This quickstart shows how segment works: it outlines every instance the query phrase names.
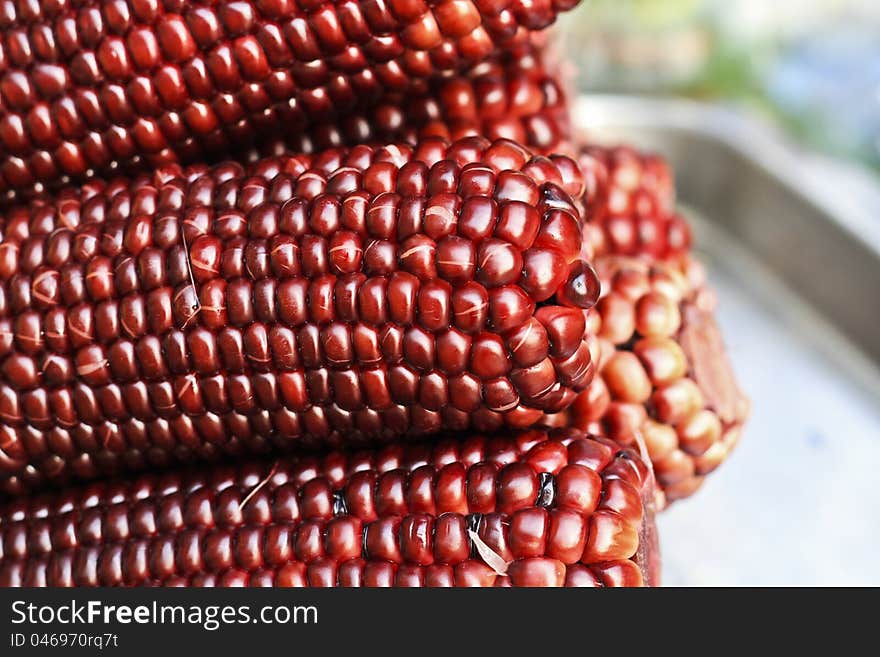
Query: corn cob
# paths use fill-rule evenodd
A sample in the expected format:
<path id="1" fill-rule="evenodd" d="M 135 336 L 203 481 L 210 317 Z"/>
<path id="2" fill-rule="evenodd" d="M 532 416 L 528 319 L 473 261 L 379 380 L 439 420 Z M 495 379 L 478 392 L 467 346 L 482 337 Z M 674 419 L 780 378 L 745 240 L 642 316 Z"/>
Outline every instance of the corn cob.
<path id="1" fill-rule="evenodd" d="M 633 256 L 645 255 L 654 258 L 666 259 L 687 256 L 691 243 L 690 229 L 686 220 L 677 213 L 673 175 L 666 161 L 658 155 L 640 152 L 629 146 L 604 147 L 587 144 L 578 151 L 577 159 L 585 177 L 585 193 L 582 200 L 584 218 L 590 228 L 587 239 L 594 255 L 611 254 Z"/>
<path id="2" fill-rule="evenodd" d="M 41 483 L 112 474 L 128 469 L 282 446 L 354 443 L 472 428 L 482 431 L 532 424 L 543 412 L 563 409 L 593 376 L 583 314 L 598 299 L 598 277 L 580 256 L 580 226 L 571 196 L 582 192 L 576 163 L 566 157 L 534 157 L 513 142 L 468 138 L 452 143 L 430 138 L 416 146 L 358 147 L 262 160 L 246 169 L 237 164 L 161 169 L 152 176 L 67 189 L 54 203 L 16 209 L 7 215 L 0 242 L 0 462 L 2 490 L 16 494 Z"/>
<path id="3" fill-rule="evenodd" d="M 452 140 L 478 135 L 493 140 L 502 138 L 514 140 L 540 153 L 569 152 L 570 124 L 565 96 L 560 84 L 546 69 L 540 51 L 528 44 L 497 55 L 473 68 L 464 74 L 432 81 L 422 93 L 390 93 L 374 106 L 338 119 L 315 125 L 306 132 L 274 125 L 270 139 L 255 138 L 257 143 L 246 158 L 252 160 L 289 151 L 306 152 L 343 145 L 396 142 L 415 143 L 420 137 L 437 136 Z"/>
<path id="4" fill-rule="evenodd" d="M 705 285 L 703 268 L 692 259 L 682 268 L 677 264 L 639 261 L 620 257 L 600 257 L 595 263 L 602 280 L 603 296 L 592 311 L 588 330 L 598 335 L 598 349 L 594 349 L 598 375 L 564 415 L 548 423 L 568 422 L 584 430 L 597 431 L 626 446 L 642 439 L 653 465 L 658 485 L 669 502 L 691 495 L 736 446 L 749 411 L 749 403 L 739 389 L 714 318 L 715 296 Z"/>
<path id="5" fill-rule="evenodd" d="M 481 65 L 470 74 L 439 81 L 424 96 L 408 97 L 393 95 L 369 111 L 316 127 L 308 133 L 274 139 L 250 151 L 249 160 L 290 151 L 305 152 L 334 145 L 395 141 L 413 143 L 421 137 L 434 136 L 455 139 L 479 134 L 491 139 L 506 138 L 518 141 L 540 153 L 573 153 L 584 174 L 585 190 L 580 202 L 586 226 L 585 237 L 589 255 L 610 254 L 668 259 L 688 256 L 692 240 L 688 223 L 676 210 L 674 180 L 667 162 L 659 155 L 639 151 L 629 146 L 608 147 L 592 144 L 573 147 L 566 99 L 560 83 L 545 70 L 540 53 L 530 46 Z"/>
<path id="6" fill-rule="evenodd" d="M 332 452 L 322 457 L 306 456 L 141 476 L 132 481 L 99 483 L 0 504 L 0 586 L 116 586 L 120 585 L 249 586 L 634 586 L 656 582 L 656 556 L 639 539 L 654 519 L 641 503 L 651 475 L 636 453 L 574 429 L 551 432 L 528 431 L 506 437 L 474 437 L 423 444 L 400 444 L 358 453 Z"/>
<path id="7" fill-rule="evenodd" d="M 192 5 L 176 0 L 155 3 L 118 0 L 80 0 L 70 3 L 19 3 L 7 0 L 0 18 L 0 192 L 9 192 L 94 170 L 104 174 L 120 163 L 144 161 L 149 167 L 221 154 L 255 130 L 284 124 L 306 127 L 316 120 L 342 115 L 390 90 L 417 90 L 431 76 L 456 73 L 489 57 L 495 50 L 525 41 L 528 31 L 544 28 L 578 0 L 518 0 L 495 2 L 476 0 L 391 0 L 387 3 L 350 0 L 288 2 L 284 0 L 210 0 Z"/>

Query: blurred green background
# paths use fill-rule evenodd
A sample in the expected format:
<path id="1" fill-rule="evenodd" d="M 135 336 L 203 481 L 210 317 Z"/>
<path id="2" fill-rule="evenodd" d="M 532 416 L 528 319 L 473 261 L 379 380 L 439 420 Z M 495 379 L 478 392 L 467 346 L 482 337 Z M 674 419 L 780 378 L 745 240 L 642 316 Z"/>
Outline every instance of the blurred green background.
<path id="1" fill-rule="evenodd" d="M 587 0 L 564 20 L 561 34 L 563 51 L 576 65 L 577 86 L 581 91 L 653 94 L 674 94 L 741 105 L 747 111 L 758 112 L 778 122 L 801 142 L 825 153 L 858 161 L 880 172 L 880 0 Z"/>

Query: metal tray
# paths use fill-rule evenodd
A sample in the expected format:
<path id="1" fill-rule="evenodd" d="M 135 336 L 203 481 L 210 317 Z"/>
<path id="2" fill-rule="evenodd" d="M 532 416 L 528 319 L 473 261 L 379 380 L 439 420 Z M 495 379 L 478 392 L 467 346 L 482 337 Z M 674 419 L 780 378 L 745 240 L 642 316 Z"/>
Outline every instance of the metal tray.
<path id="1" fill-rule="evenodd" d="M 596 142 L 629 142 L 664 153 L 676 169 L 679 202 L 694 221 L 696 248 L 706 262 L 720 300 L 719 317 L 739 380 L 753 401 L 753 415 L 738 449 L 693 498 L 673 505 L 660 519 L 665 585 L 879 585 L 880 570 L 874 562 L 880 535 L 880 237 L 880 202 L 869 193 L 858 195 L 854 175 L 837 175 L 781 141 L 775 132 L 732 111 L 684 100 L 582 95 L 573 111 L 578 125 Z"/>

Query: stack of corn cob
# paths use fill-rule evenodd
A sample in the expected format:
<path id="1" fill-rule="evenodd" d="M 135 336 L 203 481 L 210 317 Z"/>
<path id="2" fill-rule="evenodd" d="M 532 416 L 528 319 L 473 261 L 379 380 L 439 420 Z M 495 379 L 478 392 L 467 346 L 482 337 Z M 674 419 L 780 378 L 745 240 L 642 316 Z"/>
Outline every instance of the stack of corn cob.
<path id="1" fill-rule="evenodd" d="M 692 254 L 687 223 L 676 213 L 672 176 L 663 160 L 627 147 L 605 148 L 585 143 L 571 130 L 563 88 L 546 67 L 536 34 L 576 0 L 271 0 L 6 2 L 0 15 L 0 189 L 4 194 L 0 236 L 0 585 L 502 586 L 633 586 L 660 582 L 653 510 L 693 492 L 735 445 L 747 412 L 713 320 L 714 299 Z"/>

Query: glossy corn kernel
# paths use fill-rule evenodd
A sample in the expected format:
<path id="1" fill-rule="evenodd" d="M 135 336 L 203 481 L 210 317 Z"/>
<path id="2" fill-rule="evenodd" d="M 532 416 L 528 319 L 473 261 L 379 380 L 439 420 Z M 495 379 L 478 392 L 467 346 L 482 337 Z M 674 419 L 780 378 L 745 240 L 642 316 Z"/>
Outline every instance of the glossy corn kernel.
<path id="1" fill-rule="evenodd" d="M 586 430 L 601 431 L 621 444 L 632 445 L 641 439 L 651 458 L 658 484 L 669 502 L 692 494 L 709 474 L 722 463 L 738 442 L 750 405 L 736 383 L 714 315 L 715 297 L 704 285 L 702 266 L 690 259 L 683 268 L 667 263 L 650 263 L 617 257 L 598 258 L 597 267 L 603 282 L 603 295 L 593 311 L 592 324 L 599 337 L 595 348 L 599 374 L 572 406 L 567 420 Z"/>
<path id="2" fill-rule="evenodd" d="M 392 142 L 415 143 L 420 137 L 437 136 L 452 140 L 470 136 L 482 136 L 491 140 L 503 138 L 514 140 L 540 153 L 569 152 L 570 124 L 566 99 L 560 84 L 546 69 L 540 51 L 528 44 L 502 53 L 460 75 L 443 78 L 426 83 L 423 88 L 402 93 L 388 93 L 374 106 L 338 119 L 329 120 L 315 125 L 304 133 L 295 126 L 272 126 L 268 139 L 255 133 L 256 145 L 251 149 L 250 160 L 286 152 L 308 152 L 333 146 Z"/>
<path id="3" fill-rule="evenodd" d="M 105 172 L 120 164 L 157 166 L 180 160 L 193 161 L 226 151 L 256 129 L 267 126 L 296 125 L 305 129 L 315 121 L 343 115 L 391 90 L 402 91 L 431 76 L 456 73 L 526 39 L 528 31 L 545 27 L 577 0 L 513 0 L 495 3 L 466 0 L 364 2 L 357 0 L 287 2 L 283 0 L 226 0 L 194 4 L 176 0 L 98 0 L 75 3 L 2 1 L 0 26 L 0 192 L 14 192 L 69 176 L 82 176 L 91 170 Z"/>
<path id="4" fill-rule="evenodd" d="M 594 255 L 609 254 L 667 259 L 686 256 L 691 244 L 690 228 L 686 220 L 676 212 L 673 175 L 666 161 L 661 156 L 641 152 L 629 146 L 605 147 L 587 144 L 578 151 L 577 159 L 585 177 L 585 193 L 583 197 L 584 217 L 590 228 L 587 238 Z"/>
<path id="5" fill-rule="evenodd" d="M 302 456 L 230 466 L 216 466 L 69 489 L 0 505 L 0 586 L 449 586 L 637 586 L 656 582 L 656 548 L 639 542 L 653 518 L 642 506 L 642 496 L 649 483 L 649 471 L 634 452 L 572 429 L 549 433 L 530 431 L 503 437 L 474 437 L 423 444 L 396 445 L 358 453 L 332 452 L 323 457 Z"/>
<path id="6" fill-rule="evenodd" d="M 513 142 L 469 138 L 452 143 L 429 138 L 414 146 L 358 147 L 267 159 L 245 168 L 237 164 L 163 168 L 149 176 L 66 189 L 55 200 L 6 213 L 0 250 L 0 489 L 17 494 L 47 480 L 57 483 L 167 463 L 283 447 L 383 441 L 450 430 L 491 430 L 528 426 L 545 412 L 562 410 L 593 376 L 584 312 L 598 299 L 598 277 L 581 257 L 580 222 L 571 196 L 583 192 L 578 170 L 570 159 L 535 157 Z"/>

